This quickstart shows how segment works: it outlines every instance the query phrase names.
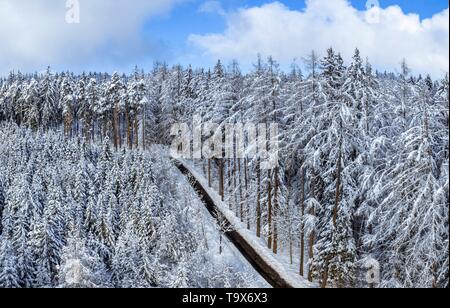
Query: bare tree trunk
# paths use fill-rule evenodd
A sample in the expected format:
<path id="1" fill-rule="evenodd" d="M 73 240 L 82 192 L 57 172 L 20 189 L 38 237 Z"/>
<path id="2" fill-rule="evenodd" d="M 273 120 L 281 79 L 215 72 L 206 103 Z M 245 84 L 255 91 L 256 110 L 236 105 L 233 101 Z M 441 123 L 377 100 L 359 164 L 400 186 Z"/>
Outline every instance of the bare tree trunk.
<path id="1" fill-rule="evenodd" d="M 438 281 L 439 280 L 438 273 L 438 264 L 435 262 L 434 262 L 431 269 L 432 274 L 433 278 L 432 285 L 431 287 L 434 289 L 438 289 L 439 288 Z"/>
<path id="2" fill-rule="evenodd" d="M 89 116 L 87 119 L 87 116 L 84 120 L 83 128 L 84 132 L 84 137 L 87 143 L 90 144 L 91 142 L 93 121 L 92 117 Z"/>
<path id="3" fill-rule="evenodd" d="M 146 137 L 145 139 L 146 131 L 146 113 L 145 104 L 143 108 L 142 119 L 142 138 L 141 136 L 142 149 L 145 150 L 146 148 Z"/>
<path id="4" fill-rule="evenodd" d="M 257 169 L 257 196 L 256 215 L 256 233 L 257 237 L 261 238 L 261 177 L 260 162 L 258 158 Z"/>
<path id="5" fill-rule="evenodd" d="M 240 157 L 237 161 L 238 169 L 237 171 L 238 175 L 238 180 L 237 185 L 235 181 L 235 188 L 238 184 L 239 190 L 239 210 L 240 214 L 241 222 L 244 222 L 245 217 L 244 213 L 243 202 L 242 180 L 241 171 L 241 160 Z"/>
<path id="6" fill-rule="evenodd" d="M 112 122 L 114 145 L 115 150 L 117 151 L 119 147 L 119 127 L 118 129 L 119 116 L 118 109 L 119 107 L 117 102 L 116 104 L 113 111 L 113 117 Z"/>
<path id="7" fill-rule="evenodd" d="M 221 201 L 223 201 L 225 200 L 224 185 L 224 174 L 225 172 L 224 167 L 224 163 L 223 159 L 220 158 L 219 161 L 219 194 L 221 197 Z"/>
<path id="8" fill-rule="evenodd" d="M 249 196 L 248 191 L 249 193 L 248 180 L 248 171 L 247 166 L 248 162 L 247 159 L 248 158 L 244 159 L 244 175 L 245 195 L 244 199 L 245 197 L 244 203 L 245 201 L 245 208 L 247 219 L 247 229 L 250 230 L 251 228 L 251 220 L 250 209 Z"/>
<path id="9" fill-rule="evenodd" d="M 117 111 L 117 127 L 118 133 L 117 131 L 118 141 L 119 149 L 122 148 L 122 131 L 123 133 L 122 126 L 122 118 L 120 108 L 118 108 Z"/>
<path id="10" fill-rule="evenodd" d="M 329 260 L 327 260 L 325 266 L 325 272 L 324 270 L 321 286 L 321 288 L 326 288 L 327 286 L 328 278 L 329 274 L 328 276 L 329 271 L 328 270 L 329 264 Z"/>
<path id="11" fill-rule="evenodd" d="M 110 112 L 108 112 L 107 118 L 103 119 L 102 124 L 103 128 L 102 126 L 102 143 L 103 141 L 108 135 L 109 126 L 110 126 L 108 122 L 108 119 L 110 115 Z"/>
<path id="12" fill-rule="evenodd" d="M 289 227 L 289 255 L 290 265 L 294 264 L 293 263 L 294 256 L 292 255 L 294 254 L 293 250 L 292 227 Z"/>
<path id="13" fill-rule="evenodd" d="M 98 123 L 97 117 L 94 115 L 92 120 L 91 123 L 91 132 L 90 130 L 91 134 L 92 142 L 95 142 L 95 131 L 96 123 Z"/>
<path id="14" fill-rule="evenodd" d="M 294 260 L 293 241 L 293 223 L 291 222 L 288 227 L 288 243 L 289 255 L 290 265 L 292 265 Z M 287 213 L 291 213 L 291 207 L 292 189 L 289 189 L 288 192 L 286 200 L 287 209 Z M 288 169 L 287 172 L 287 187 L 291 188 L 292 186 L 292 177 Z"/>
<path id="15" fill-rule="evenodd" d="M 228 177 L 226 181 L 227 184 L 228 200 L 229 205 L 230 209 L 235 211 L 236 216 L 238 216 L 236 209 L 236 205 L 234 204 L 233 203 L 232 182 L 232 163 L 231 159 L 228 158 L 227 161 L 227 177 Z"/>
<path id="16" fill-rule="evenodd" d="M 125 118 L 127 129 L 127 141 L 128 147 L 131 151 L 133 148 L 132 129 L 131 118 L 129 107 L 128 104 L 125 109 Z"/>
<path id="17" fill-rule="evenodd" d="M 225 164 L 224 160 L 225 158 L 225 154 L 226 154 L 224 145 L 226 141 L 225 138 L 225 129 L 226 128 L 222 127 L 220 133 L 221 131 L 221 146 L 220 157 L 216 158 L 218 159 L 219 173 L 219 194 L 221 197 L 221 201 L 225 201 Z"/>
<path id="18" fill-rule="evenodd" d="M 314 231 L 312 231 L 309 237 L 308 249 L 309 259 L 312 260 L 314 259 L 314 249 L 315 235 L 316 235 Z M 311 283 L 313 280 L 311 266 L 308 271 L 308 279 Z M 314 210 L 310 212 L 315 215 Z"/>
<path id="19" fill-rule="evenodd" d="M 273 215 L 272 210 L 273 212 L 272 203 L 272 185 L 270 175 L 270 170 L 269 172 L 269 176 L 267 192 L 268 192 L 268 209 L 267 207 L 268 213 L 268 248 L 271 249 L 272 249 L 273 234 L 272 231 L 272 221 Z"/>
<path id="20" fill-rule="evenodd" d="M 234 203 L 236 208 L 237 216 L 240 217 L 240 218 L 242 222 L 242 214 L 240 208 L 239 202 L 238 202 L 237 183 L 237 163 L 236 154 L 233 160 L 232 180 L 232 196 L 234 196 Z"/>
<path id="21" fill-rule="evenodd" d="M 338 159 L 337 164 L 337 175 L 336 190 L 335 203 L 333 211 L 333 223 L 334 227 L 336 227 L 338 215 L 339 205 L 340 201 L 341 187 L 341 183 L 342 163 L 342 139 L 340 142 L 340 150 Z"/>
<path id="22" fill-rule="evenodd" d="M 279 207 L 278 200 L 279 180 L 278 175 L 278 167 L 276 167 L 275 170 L 275 176 L 274 199 L 274 203 L 273 212 L 274 210 L 273 217 L 273 251 L 276 255 L 278 252 L 278 211 Z"/>
<path id="23" fill-rule="evenodd" d="M 134 121 L 133 127 L 134 125 L 133 131 L 134 145 L 135 149 L 138 149 L 139 147 L 139 124 L 138 115 L 137 112 L 134 116 L 133 123 Z"/>
<path id="24" fill-rule="evenodd" d="M 228 179 L 227 184 L 228 182 L 228 187 L 230 187 L 232 183 L 232 163 L 231 159 L 228 159 L 227 162 L 228 168 L 227 173 L 228 171 Z"/>
<path id="25" fill-rule="evenodd" d="M 73 122 L 73 118 L 70 112 L 64 116 L 64 133 L 67 139 L 72 137 L 71 131 L 72 133 Z"/>
<path id="26" fill-rule="evenodd" d="M 304 180 L 305 180 L 303 167 L 302 169 L 301 167 L 300 174 L 300 197 L 299 204 L 301 213 L 300 238 L 300 276 L 304 276 L 305 251 L 305 236 L 304 225 L 305 207 L 304 203 L 305 199 L 305 189 Z"/>

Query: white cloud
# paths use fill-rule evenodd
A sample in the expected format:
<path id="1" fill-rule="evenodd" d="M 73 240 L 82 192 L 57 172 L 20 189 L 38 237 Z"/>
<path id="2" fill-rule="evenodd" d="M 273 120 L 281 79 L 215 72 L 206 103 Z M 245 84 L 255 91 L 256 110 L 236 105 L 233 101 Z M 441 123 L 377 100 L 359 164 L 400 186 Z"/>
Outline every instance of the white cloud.
<path id="1" fill-rule="evenodd" d="M 144 22 L 153 16 L 166 13 L 177 3 L 183 0 L 89 0 L 80 0 L 80 24 L 66 24 L 66 0 L 41 0 L 37 1 L 23 0 L 0 0 L 0 74 L 11 69 L 20 69 L 28 71 L 36 69 L 41 69 L 48 64 L 64 66 L 69 68 L 75 65 L 98 64 L 105 62 L 112 62 L 117 63 L 123 60 L 142 57 L 150 52 L 151 46 L 141 38 L 140 31 Z"/>
<path id="2" fill-rule="evenodd" d="M 449 10 L 447 9 L 429 19 L 421 20 L 418 14 L 405 14 L 399 6 L 391 6 L 385 9 L 373 8 L 369 11 L 358 11 L 345 0 L 308 0 L 306 9 L 302 11 L 291 10 L 279 2 L 275 2 L 258 7 L 244 8 L 226 14 L 227 27 L 223 33 L 189 36 L 189 42 L 200 48 L 205 55 L 216 58 L 229 59 L 238 59 L 244 62 L 252 61 L 257 53 L 273 56 L 286 64 L 295 58 L 302 57 L 312 49 L 322 52 L 331 46 L 338 50 L 349 60 L 354 50 L 357 46 L 364 55 L 370 58 L 372 63 L 379 69 L 396 69 L 402 58 L 406 58 L 413 70 L 420 73 L 428 72 L 437 77 L 448 71 L 449 63 Z"/>
<path id="3" fill-rule="evenodd" d="M 199 11 L 202 13 L 208 13 L 213 14 L 211 13 L 218 14 L 224 16 L 226 15 L 226 12 L 219 1 L 215 0 L 210 0 L 205 2 L 200 6 Z"/>

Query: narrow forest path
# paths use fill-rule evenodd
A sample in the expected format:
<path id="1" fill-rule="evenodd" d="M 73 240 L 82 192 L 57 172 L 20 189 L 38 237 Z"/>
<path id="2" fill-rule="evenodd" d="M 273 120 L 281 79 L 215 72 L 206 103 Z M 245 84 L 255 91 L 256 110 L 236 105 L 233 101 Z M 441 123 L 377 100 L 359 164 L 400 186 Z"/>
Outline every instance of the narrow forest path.
<path id="1" fill-rule="evenodd" d="M 224 233 L 230 241 L 247 260 L 251 265 L 269 284 L 275 288 L 315 288 L 316 286 L 300 276 L 294 276 L 285 269 L 268 250 L 263 247 L 245 228 L 241 227 L 239 223 L 235 218 L 232 212 L 227 210 L 217 193 L 208 188 L 206 180 L 204 179 L 184 162 L 175 158 L 171 158 L 174 165 L 188 178 L 189 182 L 195 190 L 211 215 L 216 219 L 218 212 L 223 219 L 227 230 L 232 230 Z"/>

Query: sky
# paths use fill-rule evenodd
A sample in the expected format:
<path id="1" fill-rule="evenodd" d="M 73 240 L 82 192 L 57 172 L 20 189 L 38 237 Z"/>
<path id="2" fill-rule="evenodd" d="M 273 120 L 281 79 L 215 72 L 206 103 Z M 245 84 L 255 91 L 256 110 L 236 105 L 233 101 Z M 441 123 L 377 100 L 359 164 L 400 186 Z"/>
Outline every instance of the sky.
<path id="1" fill-rule="evenodd" d="M 271 55 L 279 62 L 281 67 L 287 69 L 294 60 L 300 65 L 304 57 L 313 49 L 322 55 L 330 45 L 340 52 L 348 62 L 357 46 L 378 70 L 396 71 L 402 59 L 406 59 L 414 73 L 429 74 L 438 79 L 449 70 L 449 0 L 228 0 L 38 0 L 0 0 L 0 75 L 6 75 L 11 69 L 26 72 L 43 71 L 49 64 L 54 70 L 128 72 L 136 65 L 149 71 L 156 60 L 198 67 L 210 67 L 220 58 L 226 63 L 236 58 L 244 69 L 249 69 L 259 53 L 264 57 Z"/>

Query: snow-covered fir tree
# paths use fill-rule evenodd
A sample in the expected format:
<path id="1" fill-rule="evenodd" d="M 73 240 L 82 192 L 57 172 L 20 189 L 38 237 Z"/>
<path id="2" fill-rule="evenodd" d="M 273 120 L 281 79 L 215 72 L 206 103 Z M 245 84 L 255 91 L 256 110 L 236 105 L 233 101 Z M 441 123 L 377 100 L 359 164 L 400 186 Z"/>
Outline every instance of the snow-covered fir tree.
<path id="1" fill-rule="evenodd" d="M 172 141 L 171 128 L 174 123 L 187 122 L 191 130 L 194 115 L 217 124 L 215 133 L 222 137 L 227 124 L 252 123 L 265 125 L 266 130 L 256 133 L 262 138 L 271 123 L 279 124 L 279 166 L 266 170 L 261 167 L 262 159 L 245 153 L 243 158 L 220 159 L 224 151 L 214 159 L 202 159 L 195 162 L 211 189 L 215 190 L 246 229 L 265 244 L 267 252 L 282 260 L 285 256 L 300 275 L 325 287 L 365 287 L 363 262 L 374 259 L 382 265 L 380 287 L 448 287 L 449 115 L 448 73 L 438 81 L 427 75 L 414 76 L 406 60 L 401 62 L 398 73 L 375 72 L 367 58 L 357 49 L 351 59 L 344 59 L 331 47 L 322 57 L 313 51 L 300 63 L 294 63 L 290 72 L 282 72 L 275 59 L 259 57 L 250 72 L 241 71 L 237 62 L 227 63 L 218 61 L 214 67 L 199 69 L 159 63 L 148 74 L 136 68 L 130 75 L 95 73 L 54 73 L 49 67 L 44 73 L 28 74 L 13 72 L 0 81 L 0 287 L 140 287 L 251 286 L 255 279 L 250 272 L 240 275 L 235 264 L 230 264 L 225 253 L 216 256 L 221 235 L 214 227 L 211 236 L 203 229 L 209 224 L 194 206 L 201 205 L 195 193 L 169 160 L 167 150 Z M 231 153 L 236 151 L 237 139 L 231 142 Z M 245 135 L 244 145 L 252 142 Z"/>

